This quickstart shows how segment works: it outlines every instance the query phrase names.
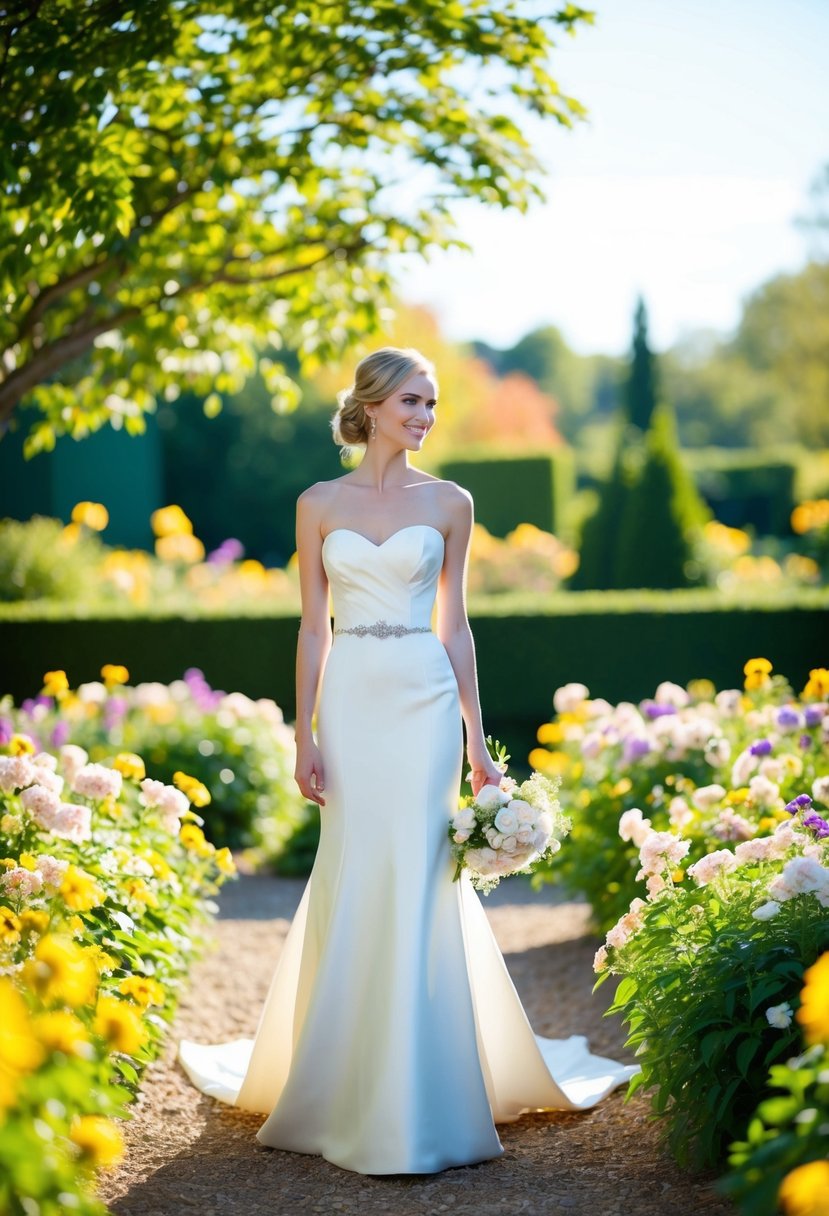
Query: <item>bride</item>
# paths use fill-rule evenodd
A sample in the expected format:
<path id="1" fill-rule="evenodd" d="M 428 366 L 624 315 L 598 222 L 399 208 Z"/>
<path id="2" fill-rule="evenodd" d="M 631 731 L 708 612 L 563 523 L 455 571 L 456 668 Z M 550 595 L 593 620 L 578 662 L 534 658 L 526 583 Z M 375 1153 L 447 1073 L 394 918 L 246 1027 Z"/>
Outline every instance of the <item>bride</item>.
<path id="1" fill-rule="evenodd" d="M 592 1054 L 584 1036 L 555 1041 L 534 1034 L 467 872 L 455 883 L 447 829 L 457 805 L 463 768 L 464 732 L 473 793 L 503 777 L 486 748 L 465 590 L 474 505 L 468 491 L 410 466 L 409 454 L 420 452 L 438 418 L 438 387 L 434 367 L 415 349 L 382 348 L 361 361 L 332 421 L 334 441 L 342 447 L 365 446 L 361 465 L 342 477 L 309 486 L 297 501 L 296 534 L 302 606 L 296 661 L 297 700 L 295 780 L 303 794 L 320 805 L 321 833 L 316 858 L 273 977 L 254 1038 L 206 1046 L 182 1040 L 178 1057 L 194 1085 L 221 1100 L 267 1116 L 256 1138 L 275 1149 L 320 1155 L 341 1168 L 373 1175 L 429 1173 L 498 1157 L 504 1150 L 495 1127 L 528 1111 L 590 1108 L 638 1069 Z"/>

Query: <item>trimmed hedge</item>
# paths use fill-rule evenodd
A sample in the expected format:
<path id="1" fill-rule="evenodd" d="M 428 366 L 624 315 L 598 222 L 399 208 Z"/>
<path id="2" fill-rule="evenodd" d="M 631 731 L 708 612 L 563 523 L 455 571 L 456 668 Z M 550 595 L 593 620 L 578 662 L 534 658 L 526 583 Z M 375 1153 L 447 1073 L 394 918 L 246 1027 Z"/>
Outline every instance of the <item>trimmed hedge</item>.
<path id="1" fill-rule="evenodd" d="M 798 603 L 779 595 L 746 602 L 703 589 L 680 592 L 634 592 L 563 594 L 553 597 L 514 595 L 469 602 L 486 730 L 512 742 L 514 760 L 519 761 L 517 733 L 530 749 L 539 723 L 548 720 L 553 690 L 570 681 L 586 683 L 592 695 L 613 701 L 642 699 L 665 679 L 684 685 L 691 678 L 708 677 L 719 687 L 741 687 L 745 657 L 766 656 L 797 685 L 814 665 L 829 665 L 829 590 L 798 592 Z M 17 700 L 38 692 L 44 670 L 65 669 L 72 684 L 98 678 L 101 666 L 109 661 L 126 664 L 133 682 L 176 680 L 187 666 L 199 666 L 212 686 L 275 699 L 289 722 L 295 715 L 295 661 L 298 615 L 233 617 L 105 616 L 85 619 L 51 619 L 29 606 L 26 613 L 0 615 L 1 692 L 11 692 Z"/>
<path id="2" fill-rule="evenodd" d="M 571 448 L 563 448 L 555 452 L 499 455 L 483 454 L 443 462 L 436 471 L 437 475 L 455 482 L 469 491 L 474 498 L 476 519 L 495 536 L 502 537 L 521 523 L 528 522 L 559 537 L 566 526 L 566 513 L 575 488 L 574 454 Z"/>

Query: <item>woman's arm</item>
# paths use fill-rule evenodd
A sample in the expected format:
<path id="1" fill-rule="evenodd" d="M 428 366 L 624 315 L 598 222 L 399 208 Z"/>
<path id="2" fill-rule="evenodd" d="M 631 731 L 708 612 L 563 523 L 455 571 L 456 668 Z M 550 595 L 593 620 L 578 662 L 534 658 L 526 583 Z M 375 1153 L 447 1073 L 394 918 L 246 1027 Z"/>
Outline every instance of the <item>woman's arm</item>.
<path id="1" fill-rule="evenodd" d="M 332 641 L 328 594 L 328 582 L 321 556 L 321 498 L 315 486 L 311 486 L 298 497 L 296 512 L 296 540 L 302 609 L 296 656 L 296 727 L 297 763 L 295 778 L 303 795 L 324 806 L 318 791 L 324 787 L 322 761 L 313 735 L 312 722 L 317 703 L 321 677 Z"/>
<path id="2" fill-rule="evenodd" d="M 468 619 L 466 600 L 467 567 L 474 515 L 472 495 L 460 487 L 455 487 L 451 511 L 452 518 L 445 546 L 444 562 L 439 579 L 437 597 L 437 634 L 446 649 L 456 676 L 462 714 L 466 728 L 466 750 L 472 773 L 471 786 L 475 795 L 483 784 L 498 783 L 503 775 L 492 759 L 486 747 L 479 696 L 474 641 Z"/>

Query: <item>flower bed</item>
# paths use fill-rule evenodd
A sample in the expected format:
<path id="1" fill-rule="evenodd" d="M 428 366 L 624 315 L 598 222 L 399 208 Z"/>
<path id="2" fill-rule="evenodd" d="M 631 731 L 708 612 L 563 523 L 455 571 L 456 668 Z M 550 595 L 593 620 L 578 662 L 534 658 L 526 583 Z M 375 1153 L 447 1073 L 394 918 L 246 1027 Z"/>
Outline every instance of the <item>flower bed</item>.
<path id="1" fill-rule="evenodd" d="M 766 659 L 747 662 L 746 688 L 717 691 L 709 680 L 693 680 L 686 689 L 665 681 L 652 698 L 615 705 L 589 695 L 586 686 L 572 683 L 557 690 L 554 697 L 557 719 L 538 728 L 539 747 L 529 753 L 532 767 L 563 776 L 559 799 L 574 821 L 568 845 L 547 872 L 540 872 L 536 881 L 553 878 L 588 896 L 599 928 L 605 931 L 627 911 L 631 899 L 645 894 L 644 879 L 652 878 L 650 893 L 655 894 L 661 878 L 645 873 L 640 880 L 640 847 L 652 831 L 676 833 L 688 847 L 674 857 L 676 874 L 716 849 L 768 834 L 777 824 L 790 818 L 784 807 L 793 796 L 811 792 L 816 779 L 829 773 L 829 670 L 814 668 L 799 698 Z"/>
<path id="2" fill-rule="evenodd" d="M 0 751 L 0 1211 L 46 1216 L 70 1210 L 85 1216 L 106 1212 L 95 1196 L 95 1171 L 119 1159 L 123 1145 L 115 1118 L 126 1116 L 147 1062 L 157 1055 L 187 972 L 204 943 L 204 925 L 215 906 L 211 898 L 234 869 L 229 852 L 208 842 L 187 792 L 198 802 L 201 783 L 181 772 L 177 787 L 147 777 L 139 755 L 98 751 L 101 762 L 90 762 L 85 750 L 72 742 L 48 750 L 35 736 L 20 731 L 5 736 Z"/>
<path id="3" fill-rule="evenodd" d="M 570 839 L 549 873 L 586 892 L 607 938 L 596 954 L 597 987 L 612 974 L 622 977 L 609 1012 L 622 1015 L 642 1069 L 628 1090 L 647 1089 L 669 1145 L 679 1162 L 703 1168 L 723 1164 L 729 1144 L 737 1171 L 729 1184 L 751 1214 L 775 1211 L 777 1183 L 799 1195 L 797 1180 L 782 1184 L 786 1168 L 815 1165 L 817 1139 L 826 1132 L 818 1113 L 827 1096 L 815 1053 L 800 1057 L 799 1008 L 804 975 L 829 948 L 829 670 L 815 668 L 798 698 L 765 658 L 745 664 L 745 688 L 718 692 L 706 682 L 695 681 L 685 689 L 666 683 L 640 705 L 590 701 L 585 687 L 571 684 L 556 692 L 558 720 L 539 729 L 539 740 L 555 746 L 531 752 L 530 762 L 562 774 L 561 803 L 574 819 Z M 778 1162 L 775 1186 L 763 1172 L 766 1161 Z M 774 1089 L 788 1089 L 788 1097 L 774 1101 Z"/>
<path id="4" fill-rule="evenodd" d="M 156 776 L 169 784 L 178 770 L 195 776 L 202 787 L 191 798 L 205 815 L 209 838 L 216 844 L 252 848 L 259 860 L 278 863 L 288 841 L 305 822 L 309 810 L 293 781 L 294 735 L 274 701 L 264 698 L 255 701 L 239 693 L 211 689 L 200 670 L 193 668 L 168 686 L 154 681 L 129 686 L 126 668 L 108 663 L 102 670 L 102 680 L 85 683 L 71 691 L 64 671 L 47 672 L 41 693 L 14 708 L 9 697 L 0 702 L 0 741 L 16 728 L 32 733 L 48 745 L 60 745 L 69 738 L 87 749 L 93 761 L 119 750 L 135 752 L 146 758 Z"/>

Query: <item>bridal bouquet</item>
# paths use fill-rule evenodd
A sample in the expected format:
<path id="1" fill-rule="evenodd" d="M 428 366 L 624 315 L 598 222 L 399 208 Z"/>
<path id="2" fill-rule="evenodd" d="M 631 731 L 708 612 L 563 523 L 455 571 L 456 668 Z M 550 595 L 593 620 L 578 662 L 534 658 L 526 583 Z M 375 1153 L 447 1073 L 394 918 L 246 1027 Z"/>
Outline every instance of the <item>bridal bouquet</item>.
<path id="1" fill-rule="evenodd" d="M 468 798 L 451 819 L 448 830 L 452 855 L 456 861 L 454 880 L 458 881 L 464 868 L 469 869 L 473 887 L 487 893 L 497 886 L 501 878 L 517 872 L 529 872 L 534 863 L 551 858 L 561 847 L 561 840 L 571 828 L 571 821 L 561 810 L 557 794 L 561 781 L 534 770 L 528 779 L 519 785 L 513 778 L 504 776 L 498 786 L 491 784 L 483 786 L 475 798 Z M 505 773 L 508 756 L 496 739 L 494 760 Z M 489 736 L 486 744 L 493 746 Z"/>

